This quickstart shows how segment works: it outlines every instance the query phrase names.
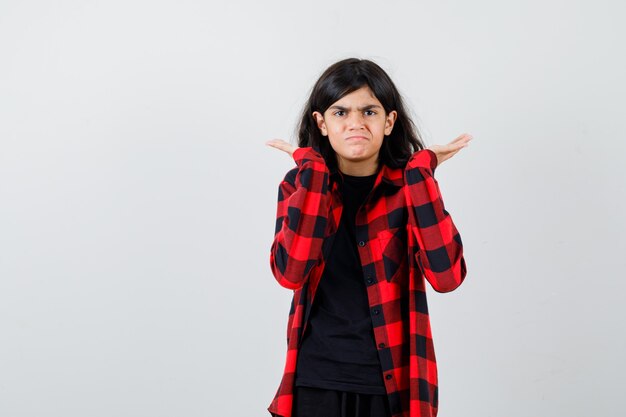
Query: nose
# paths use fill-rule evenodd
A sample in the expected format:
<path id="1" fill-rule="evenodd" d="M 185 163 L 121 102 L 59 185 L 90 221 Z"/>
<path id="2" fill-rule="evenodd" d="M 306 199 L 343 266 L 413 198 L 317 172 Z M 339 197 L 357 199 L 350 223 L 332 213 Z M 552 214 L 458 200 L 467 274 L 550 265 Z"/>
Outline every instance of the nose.
<path id="1" fill-rule="evenodd" d="M 359 129 L 363 127 L 364 123 L 364 117 L 362 113 L 360 112 L 351 112 L 348 119 L 348 127 L 351 129 Z"/>

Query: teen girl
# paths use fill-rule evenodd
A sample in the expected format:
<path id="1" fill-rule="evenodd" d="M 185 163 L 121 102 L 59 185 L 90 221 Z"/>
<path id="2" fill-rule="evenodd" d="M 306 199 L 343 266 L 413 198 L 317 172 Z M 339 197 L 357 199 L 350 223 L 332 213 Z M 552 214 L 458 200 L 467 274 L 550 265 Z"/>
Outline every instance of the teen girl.
<path id="1" fill-rule="evenodd" d="M 464 281 L 466 270 L 461 238 L 443 202 L 434 173 L 436 167 L 468 145 L 471 135 L 463 134 L 447 145 L 434 145 L 426 149 L 404 106 L 401 96 L 385 71 L 372 61 L 350 58 L 331 65 L 314 85 L 301 117 L 297 148 L 278 138 L 265 143 L 289 154 L 296 164 L 279 184 L 275 235 L 270 254 L 271 271 L 280 285 L 293 291 L 287 329 L 287 356 L 282 380 L 268 410 L 272 416 L 294 417 L 436 417 L 438 408 L 438 386 L 436 362 L 425 293 L 425 278 L 438 293 L 452 291 Z"/>

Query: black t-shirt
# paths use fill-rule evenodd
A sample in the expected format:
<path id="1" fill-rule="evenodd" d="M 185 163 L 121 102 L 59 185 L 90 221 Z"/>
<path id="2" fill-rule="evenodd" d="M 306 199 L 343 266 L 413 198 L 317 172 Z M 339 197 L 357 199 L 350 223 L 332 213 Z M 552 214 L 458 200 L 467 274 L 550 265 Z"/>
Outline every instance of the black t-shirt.
<path id="1" fill-rule="evenodd" d="M 356 244 L 355 223 L 357 211 L 371 190 L 377 175 L 359 177 L 342 174 L 344 179 L 340 186 L 343 204 L 342 216 L 336 234 L 332 249 L 326 262 L 325 269 L 317 288 L 314 302 L 311 308 L 308 326 L 303 336 L 297 359 L 295 382 L 296 386 L 305 386 L 370 394 L 386 394 L 377 348 L 375 343 L 370 311 L 360 258 Z"/>

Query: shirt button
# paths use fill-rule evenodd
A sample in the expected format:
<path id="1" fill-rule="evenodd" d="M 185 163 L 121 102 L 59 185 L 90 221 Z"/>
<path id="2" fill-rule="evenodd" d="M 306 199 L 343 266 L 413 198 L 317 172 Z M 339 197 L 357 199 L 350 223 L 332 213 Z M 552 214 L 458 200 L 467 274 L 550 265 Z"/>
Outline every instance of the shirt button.
<path id="1" fill-rule="evenodd" d="M 386 377 L 387 381 L 388 380 L 392 378 L 392 375 L 391 374 L 387 374 Z"/>
<path id="2" fill-rule="evenodd" d="M 369 284 L 373 283 L 373 279 L 371 278 L 369 278 L 365 281 Z"/>
<path id="3" fill-rule="evenodd" d="M 379 310 L 378 309 L 374 309 L 373 312 L 376 316 L 377 315 L 379 314 Z"/>
<path id="4" fill-rule="evenodd" d="M 379 343 L 378 347 L 380 348 L 384 348 L 385 347 L 385 343 Z"/>
<path id="5" fill-rule="evenodd" d="M 365 242 L 363 241 L 359 241 L 359 246 L 365 246 Z"/>

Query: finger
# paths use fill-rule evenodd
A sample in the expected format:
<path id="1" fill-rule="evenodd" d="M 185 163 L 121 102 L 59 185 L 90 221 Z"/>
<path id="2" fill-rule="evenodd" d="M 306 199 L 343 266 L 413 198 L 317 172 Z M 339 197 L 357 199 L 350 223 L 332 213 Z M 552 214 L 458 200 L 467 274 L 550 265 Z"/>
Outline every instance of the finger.
<path id="1" fill-rule="evenodd" d="M 265 142 L 266 144 L 271 146 L 278 145 L 282 143 L 286 143 L 283 140 L 279 139 L 272 139 Z"/>
<path id="2" fill-rule="evenodd" d="M 462 142 L 458 142 L 460 143 L 451 143 L 446 145 L 442 145 L 442 147 L 441 151 L 445 153 L 455 152 L 461 149 L 466 146 L 466 143 Z"/>
<path id="3" fill-rule="evenodd" d="M 473 138 L 469 137 L 465 137 L 464 139 L 459 141 L 453 145 L 453 149 L 459 150 L 469 145 L 469 141 Z"/>
<path id="4" fill-rule="evenodd" d="M 472 139 L 473 139 L 473 136 L 469 134 L 465 133 L 456 138 L 448 144 L 466 143 Z"/>
<path id="5" fill-rule="evenodd" d="M 281 149 L 281 145 L 277 143 L 271 142 L 273 143 L 267 143 L 268 146 L 278 149 Z"/>
<path id="6" fill-rule="evenodd" d="M 457 145 L 453 150 L 452 148 L 449 152 L 450 157 L 451 156 L 457 153 L 462 149 L 468 146 L 468 143 L 464 143 Z"/>
<path id="7" fill-rule="evenodd" d="M 468 146 L 466 145 L 468 144 L 464 144 L 464 145 L 458 147 L 445 154 L 445 156 L 449 158 L 450 157 L 454 156 L 456 154 L 462 149 Z"/>
<path id="8" fill-rule="evenodd" d="M 267 145 L 275 148 L 285 152 L 291 155 L 293 151 L 294 147 L 292 145 L 285 141 L 280 139 L 273 139 L 275 140 L 270 140 L 266 142 Z"/>
<path id="9" fill-rule="evenodd" d="M 282 148 L 286 146 L 284 145 L 290 146 L 288 143 L 280 139 L 273 139 L 266 142 L 267 145 L 279 148 Z"/>
<path id="10" fill-rule="evenodd" d="M 462 135 L 457 138 L 451 142 L 445 145 L 440 145 L 443 151 L 448 152 L 464 147 L 471 139 L 472 138 L 465 135 Z"/>

